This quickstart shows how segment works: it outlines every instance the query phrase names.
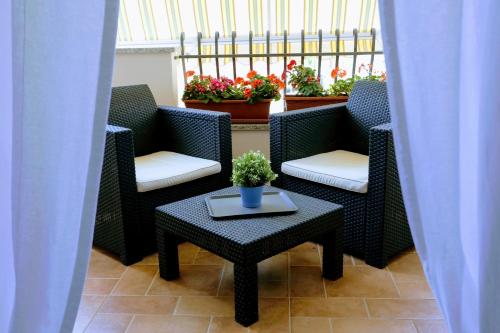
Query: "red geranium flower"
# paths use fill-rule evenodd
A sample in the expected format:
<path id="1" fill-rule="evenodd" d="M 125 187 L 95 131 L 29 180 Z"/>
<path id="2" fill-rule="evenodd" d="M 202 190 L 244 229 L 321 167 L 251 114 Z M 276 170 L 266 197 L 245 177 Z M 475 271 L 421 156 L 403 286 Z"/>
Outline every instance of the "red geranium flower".
<path id="1" fill-rule="evenodd" d="M 235 80 L 236 85 L 237 84 L 241 84 L 244 83 L 245 80 L 241 77 L 237 77 Z"/>
<path id="2" fill-rule="evenodd" d="M 252 93 L 252 90 L 250 88 L 246 88 L 244 91 L 244 95 L 246 99 L 247 97 L 247 99 L 251 97 Z"/>
<path id="3" fill-rule="evenodd" d="M 253 81 L 252 80 L 251 84 L 253 88 L 256 88 L 260 86 L 261 84 L 262 86 L 263 81 L 259 79 L 257 79 Z"/>
<path id="4" fill-rule="evenodd" d="M 292 59 L 287 66 L 288 70 L 292 70 L 295 65 L 296 65 L 296 61 Z"/>
<path id="5" fill-rule="evenodd" d="M 286 71 L 284 71 L 281 76 L 281 79 L 284 80 L 286 79 Z"/>
<path id="6" fill-rule="evenodd" d="M 333 69 L 331 73 L 331 77 L 333 78 L 336 78 L 338 74 L 339 70 L 339 68 L 337 67 Z"/>
<path id="7" fill-rule="evenodd" d="M 249 72 L 248 71 L 247 78 L 251 79 L 258 73 L 254 70 L 253 70 Z"/>
<path id="8" fill-rule="evenodd" d="M 190 70 L 191 71 L 187 71 L 185 74 L 186 79 L 187 78 L 192 76 L 196 73 L 194 71 Z"/>

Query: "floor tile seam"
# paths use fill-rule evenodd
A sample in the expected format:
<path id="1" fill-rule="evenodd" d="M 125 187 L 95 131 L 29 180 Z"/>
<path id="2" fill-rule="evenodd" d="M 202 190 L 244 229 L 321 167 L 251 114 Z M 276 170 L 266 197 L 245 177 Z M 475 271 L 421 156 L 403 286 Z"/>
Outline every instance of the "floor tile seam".
<path id="1" fill-rule="evenodd" d="M 149 293 L 157 277 L 158 275 L 159 277 L 159 269 L 157 268 L 154 275 L 153 276 L 151 281 L 144 294 L 144 296 L 150 295 L 149 294 Z"/>
<path id="2" fill-rule="evenodd" d="M 96 309 L 92 315 L 90 319 L 83 330 L 83 332 L 85 332 L 93 321 L 98 313 L 100 313 L 99 311 L 102 307 L 103 305 L 107 300 L 109 296 L 109 295 L 105 296 L 104 297 L 104 298 L 97 308 Z"/>
<path id="3" fill-rule="evenodd" d="M 207 327 L 206 333 L 210 333 L 211 326 L 213 318 L 213 317 L 214 316 L 210 315 L 209 323 Z"/>
<path id="4" fill-rule="evenodd" d="M 401 292 L 399 287 L 395 280 L 395 279 L 392 273 L 387 266 L 386 269 L 389 273 L 389 275 L 397 291 L 400 298 L 401 298 Z"/>
<path id="5" fill-rule="evenodd" d="M 411 323 L 415 333 L 419 333 L 419 331 L 414 321 L 415 320 L 410 320 Z"/>
<path id="6" fill-rule="evenodd" d="M 132 325 L 132 323 L 135 319 L 136 315 L 134 314 L 133 314 L 131 319 L 128 324 L 124 332 L 124 333 L 128 333 L 130 329 L 130 328 Z"/>
<path id="7" fill-rule="evenodd" d="M 363 302 L 366 313 L 369 319 L 370 317 L 371 319 L 371 313 L 370 313 L 366 298 L 363 298 Z"/>
<path id="8" fill-rule="evenodd" d="M 176 303 L 172 312 L 172 315 L 176 315 L 177 309 L 181 301 L 181 298 L 184 296 L 181 296 L 177 297 Z"/>
<path id="9" fill-rule="evenodd" d="M 226 263 L 223 264 L 225 265 L 223 265 L 219 276 L 219 280 L 216 292 L 216 296 L 219 296 L 223 281 L 225 272 L 226 270 Z"/>
<path id="10" fill-rule="evenodd" d="M 372 316 L 370 319 L 392 320 L 411 320 L 409 321 L 418 320 L 440 320 L 444 318 L 437 316 L 416 316 L 418 317 L 410 316 Z"/>

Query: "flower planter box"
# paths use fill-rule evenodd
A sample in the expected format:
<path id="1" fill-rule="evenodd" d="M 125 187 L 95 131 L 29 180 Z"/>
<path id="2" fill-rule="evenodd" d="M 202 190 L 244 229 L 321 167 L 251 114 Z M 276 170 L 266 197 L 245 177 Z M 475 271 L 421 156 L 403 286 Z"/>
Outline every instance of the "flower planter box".
<path id="1" fill-rule="evenodd" d="M 215 111 L 223 112 L 227 112 L 231 114 L 231 122 L 236 124 L 241 123 L 268 123 L 271 99 L 267 99 L 253 104 L 249 104 L 244 100 L 224 100 L 218 103 L 211 102 L 205 103 L 199 100 L 184 100 L 185 108 L 190 108 Z"/>
<path id="2" fill-rule="evenodd" d="M 306 97 L 302 96 L 286 95 L 285 97 L 286 107 L 286 111 L 289 111 L 301 109 L 325 105 L 341 103 L 347 102 L 349 96 L 335 96 L 313 97 Z"/>

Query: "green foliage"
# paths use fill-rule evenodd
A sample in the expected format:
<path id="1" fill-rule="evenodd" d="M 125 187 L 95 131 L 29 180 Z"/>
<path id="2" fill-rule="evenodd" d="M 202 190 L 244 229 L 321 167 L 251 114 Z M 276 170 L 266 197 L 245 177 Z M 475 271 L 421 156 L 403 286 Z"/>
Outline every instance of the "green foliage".
<path id="1" fill-rule="evenodd" d="M 293 88 L 297 90 L 297 95 L 302 96 L 311 97 L 324 96 L 325 92 L 316 73 L 315 69 L 301 65 L 294 65 L 294 62 L 290 62 L 288 65 L 290 77 L 290 82 Z"/>
<path id="2" fill-rule="evenodd" d="M 245 153 L 232 161 L 233 165 L 231 180 L 235 186 L 248 187 L 256 187 L 261 186 L 268 182 L 275 180 L 278 176 L 271 169 L 270 163 L 260 151 L 255 152 L 250 150 L 249 152 Z"/>
<path id="3" fill-rule="evenodd" d="M 351 92 L 353 87 L 356 80 L 353 78 L 349 78 L 347 79 L 338 79 L 335 83 L 331 84 L 328 90 L 328 95 L 335 96 L 346 96 L 350 95 Z"/>
<path id="4" fill-rule="evenodd" d="M 364 80 L 373 81 L 385 81 L 385 73 L 380 75 L 368 75 L 362 78 L 360 75 L 356 75 L 352 78 L 342 79 L 338 79 L 337 81 L 330 85 L 326 93 L 331 96 L 349 96 L 351 93 L 354 85 L 356 81 Z"/>

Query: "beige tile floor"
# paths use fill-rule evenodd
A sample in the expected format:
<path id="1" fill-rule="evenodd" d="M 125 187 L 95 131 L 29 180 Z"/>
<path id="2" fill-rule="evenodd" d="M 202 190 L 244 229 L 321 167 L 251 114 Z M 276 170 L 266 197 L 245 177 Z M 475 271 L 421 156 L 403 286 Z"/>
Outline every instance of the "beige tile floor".
<path id="1" fill-rule="evenodd" d="M 413 251 L 409 251 L 393 260 L 386 269 L 381 270 L 366 266 L 363 261 L 344 255 L 344 278 L 334 282 L 321 279 L 320 248 L 312 243 L 307 243 L 262 262 L 259 267 L 260 320 L 247 329 L 234 322 L 232 264 L 189 243 L 180 244 L 181 279 L 168 282 L 158 276 L 157 255 L 149 256 L 141 262 L 126 268 L 115 258 L 97 249 L 93 249 L 90 264 L 74 332 L 167 332 L 171 333 L 262 332 L 365 333 L 444 333 L 446 329 L 440 312 L 423 274 L 417 254 Z"/>

